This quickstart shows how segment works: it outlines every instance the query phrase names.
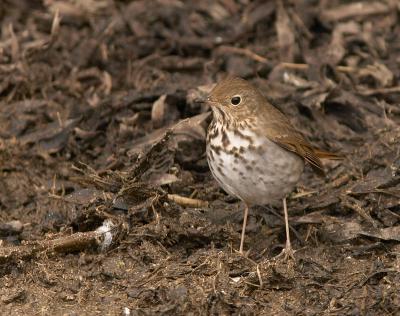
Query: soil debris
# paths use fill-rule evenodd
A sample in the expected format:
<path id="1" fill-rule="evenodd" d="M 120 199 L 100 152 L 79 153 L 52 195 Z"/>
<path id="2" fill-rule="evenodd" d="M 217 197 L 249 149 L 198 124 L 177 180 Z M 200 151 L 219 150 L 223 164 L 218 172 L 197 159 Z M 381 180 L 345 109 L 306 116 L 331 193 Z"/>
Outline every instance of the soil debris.
<path id="1" fill-rule="evenodd" d="M 149 1 L 77 0 L 15 1 L 4 0 L 0 4 L 0 310 L 7 315 L 47 314 L 168 315 L 397 315 L 400 309 L 400 111 L 399 6 L 397 1 L 246 1 L 228 0 L 206 1 Z M 211 117 L 209 109 L 203 101 L 216 82 L 228 74 L 240 76 L 253 82 L 316 147 L 344 154 L 345 160 L 326 163 L 326 178 L 316 178 L 308 168 L 295 192 L 287 199 L 296 261 L 289 264 L 275 257 L 284 246 L 285 237 L 282 210 L 266 206 L 253 209 L 248 222 L 247 256 L 237 255 L 243 205 L 222 191 L 210 175 L 205 155 L 205 136 Z"/>

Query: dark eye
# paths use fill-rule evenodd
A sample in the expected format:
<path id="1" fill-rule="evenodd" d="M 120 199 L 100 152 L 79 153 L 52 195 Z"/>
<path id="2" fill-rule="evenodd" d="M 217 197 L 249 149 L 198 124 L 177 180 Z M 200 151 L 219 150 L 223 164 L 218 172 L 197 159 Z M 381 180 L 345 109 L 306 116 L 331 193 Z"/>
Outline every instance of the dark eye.
<path id="1" fill-rule="evenodd" d="M 240 104 L 241 102 L 241 97 L 239 96 L 233 96 L 231 99 L 231 104 L 236 106 Z"/>

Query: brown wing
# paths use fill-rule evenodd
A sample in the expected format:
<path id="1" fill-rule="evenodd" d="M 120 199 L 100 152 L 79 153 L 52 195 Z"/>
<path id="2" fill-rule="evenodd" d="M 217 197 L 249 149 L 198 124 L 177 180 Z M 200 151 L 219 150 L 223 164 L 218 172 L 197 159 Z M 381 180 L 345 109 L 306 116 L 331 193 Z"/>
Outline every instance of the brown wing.
<path id="1" fill-rule="evenodd" d="M 270 139 L 282 147 L 288 150 L 297 154 L 305 159 L 310 164 L 314 171 L 320 175 L 324 175 L 324 169 L 321 161 L 311 144 L 310 144 L 300 135 L 296 135 L 292 134 L 276 135 Z"/>
<path id="2" fill-rule="evenodd" d="M 309 162 L 315 172 L 320 175 L 324 175 L 324 169 L 320 158 L 340 159 L 339 155 L 334 154 L 314 149 L 312 145 L 298 132 L 295 129 L 290 123 L 288 119 L 277 109 L 267 102 L 266 106 L 269 110 L 265 113 L 268 117 L 263 128 L 267 137 L 274 142 L 284 148 L 304 158 L 308 162 Z"/>

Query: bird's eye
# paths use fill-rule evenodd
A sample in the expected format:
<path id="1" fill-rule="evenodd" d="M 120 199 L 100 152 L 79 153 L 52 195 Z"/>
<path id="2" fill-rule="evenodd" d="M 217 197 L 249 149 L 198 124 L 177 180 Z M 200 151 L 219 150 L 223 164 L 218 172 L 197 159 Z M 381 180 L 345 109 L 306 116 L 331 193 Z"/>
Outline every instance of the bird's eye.
<path id="1" fill-rule="evenodd" d="M 239 105 L 241 102 L 241 97 L 237 95 L 236 95 L 232 97 L 231 100 L 231 104 L 235 106 Z"/>

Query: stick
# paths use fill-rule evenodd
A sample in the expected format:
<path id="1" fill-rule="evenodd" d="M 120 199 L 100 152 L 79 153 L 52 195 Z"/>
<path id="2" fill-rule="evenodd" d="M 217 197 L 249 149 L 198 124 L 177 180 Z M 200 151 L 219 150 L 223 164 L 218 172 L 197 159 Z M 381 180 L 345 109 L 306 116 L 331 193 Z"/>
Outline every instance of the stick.
<path id="1" fill-rule="evenodd" d="M 168 194 L 167 197 L 169 200 L 174 202 L 182 206 L 184 206 L 198 208 L 208 207 L 208 202 L 202 200 L 185 197 L 179 195 L 173 194 Z"/>
<path id="2" fill-rule="evenodd" d="M 100 246 L 103 251 L 110 246 L 114 236 L 116 236 L 118 231 L 113 223 L 109 220 L 105 220 L 102 226 L 100 226 L 96 231 L 82 232 L 76 233 L 71 235 L 50 240 L 43 240 L 27 244 L 21 246 L 7 247 L 0 248 L 0 263 L 10 262 L 19 260 L 28 259 L 41 252 L 67 253 L 71 252 L 80 251 L 92 247 L 96 247 Z"/>

